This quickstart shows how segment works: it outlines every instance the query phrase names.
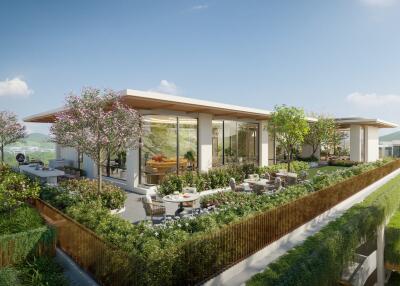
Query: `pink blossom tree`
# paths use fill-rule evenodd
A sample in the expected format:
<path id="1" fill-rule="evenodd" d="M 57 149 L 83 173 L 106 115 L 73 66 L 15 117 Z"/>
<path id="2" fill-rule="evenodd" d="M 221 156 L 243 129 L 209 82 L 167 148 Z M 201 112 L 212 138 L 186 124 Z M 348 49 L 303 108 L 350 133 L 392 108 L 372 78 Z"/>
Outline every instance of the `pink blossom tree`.
<path id="1" fill-rule="evenodd" d="M 0 142 L 1 158 L 1 162 L 4 162 L 4 148 L 6 145 L 14 143 L 26 136 L 26 131 L 25 126 L 19 123 L 16 114 L 6 111 L 0 111 Z"/>
<path id="2" fill-rule="evenodd" d="M 111 90 L 101 90 L 94 88 L 84 88 L 80 97 L 72 94 L 66 98 L 66 109 L 57 115 L 54 123 L 51 127 L 50 131 L 53 141 L 60 145 L 76 148 L 97 163 L 97 170 L 98 190 L 102 190 L 102 170 L 101 165 L 107 159 L 107 154 L 120 152 L 129 149 L 134 149 L 138 148 L 142 132 L 142 117 L 138 111 L 130 108 L 121 102 L 119 95 L 115 92 Z"/>

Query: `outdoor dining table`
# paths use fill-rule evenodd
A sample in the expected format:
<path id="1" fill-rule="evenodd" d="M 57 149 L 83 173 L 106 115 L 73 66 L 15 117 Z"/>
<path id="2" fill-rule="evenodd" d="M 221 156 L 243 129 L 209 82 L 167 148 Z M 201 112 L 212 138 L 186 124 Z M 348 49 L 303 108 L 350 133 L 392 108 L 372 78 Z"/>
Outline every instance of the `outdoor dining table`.
<path id="1" fill-rule="evenodd" d="M 280 172 L 276 173 L 276 176 L 281 177 L 288 177 L 297 178 L 297 173 L 287 172 Z"/>
<path id="2" fill-rule="evenodd" d="M 253 180 L 255 179 L 245 179 L 244 181 L 245 183 L 249 183 L 251 185 L 256 185 L 265 186 L 269 184 L 270 182 L 269 180 L 265 179 Z"/>
<path id="3" fill-rule="evenodd" d="M 57 184 L 57 178 L 60 176 L 64 176 L 66 172 L 56 169 L 36 169 L 36 165 L 20 165 L 19 168 L 21 172 L 31 176 L 38 177 L 42 183 L 53 184 Z"/>
<path id="4" fill-rule="evenodd" d="M 188 202 L 193 202 L 199 199 L 200 198 L 200 194 L 196 193 L 185 193 L 183 194 L 174 194 L 168 195 L 163 197 L 163 201 L 169 203 L 175 203 L 179 204 L 179 207 L 177 211 L 176 210 L 176 215 L 178 215 L 184 210 L 183 203 Z"/>

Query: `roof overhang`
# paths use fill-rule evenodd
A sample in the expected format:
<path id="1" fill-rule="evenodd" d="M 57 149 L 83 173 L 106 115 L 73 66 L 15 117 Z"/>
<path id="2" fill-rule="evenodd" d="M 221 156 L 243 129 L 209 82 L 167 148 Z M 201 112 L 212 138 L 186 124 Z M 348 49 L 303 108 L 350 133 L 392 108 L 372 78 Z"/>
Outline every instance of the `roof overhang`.
<path id="1" fill-rule="evenodd" d="M 371 126 L 379 128 L 395 128 L 399 126 L 397 124 L 378 119 L 372 119 L 356 117 L 350 117 L 348 118 L 336 118 L 335 121 L 338 124 L 339 128 L 348 128 L 352 125 L 356 125 Z"/>
<path id="2" fill-rule="evenodd" d="M 205 113 L 214 115 L 214 116 L 234 118 L 249 118 L 257 120 L 268 120 L 271 116 L 271 112 L 267 110 L 258 109 L 220 103 L 183 97 L 166 94 L 155 92 L 141 91 L 128 89 L 120 92 L 121 97 L 121 101 L 130 107 L 139 110 L 170 110 L 188 113 Z M 24 118 L 25 123 L 26 122 L 51 123 L 55 121 L 57 114 L 66 110 L 64 107 L 50 111 L 41 113 Z"/>

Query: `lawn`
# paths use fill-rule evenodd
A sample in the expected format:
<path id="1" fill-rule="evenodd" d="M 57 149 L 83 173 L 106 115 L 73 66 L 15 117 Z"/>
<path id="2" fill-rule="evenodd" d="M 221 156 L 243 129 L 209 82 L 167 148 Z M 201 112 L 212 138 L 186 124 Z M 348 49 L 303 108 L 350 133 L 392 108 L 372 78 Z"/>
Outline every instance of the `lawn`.
<path id="1" fill-rule="evenodd" d="M 323 167 L 312 168 L 308 170 L 309 177 L 310 179 L 315 176 L 318 171 L 325 173 L 331 173 L 337 170 L 339 170 L 344 169 L 349 167 L 337 166 L 321 166 Z"/>

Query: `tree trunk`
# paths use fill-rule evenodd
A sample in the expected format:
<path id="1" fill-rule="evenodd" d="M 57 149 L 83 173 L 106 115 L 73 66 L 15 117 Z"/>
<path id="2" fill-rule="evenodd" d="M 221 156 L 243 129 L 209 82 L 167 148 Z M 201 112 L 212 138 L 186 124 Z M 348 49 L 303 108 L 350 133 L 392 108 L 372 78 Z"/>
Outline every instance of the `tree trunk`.
<path id="1" fill-rule="evenodd" d="M 291 163 L 292 157 L 292 151 L 288 152 L 288 166 L 287 171 L 290 172 Z"/>
<path id="2" fill-rule="evenodd" d="M 98 173 L 97 171 L 98 176 L 97 180 L 98 184 L 98 193 L 101 193 L 102 187 L 102 173 L 101 162 L 100 159 L 97 163 L 97 169 Z"/>
<path id="3" fill-rule="evenodd" d="M 0 148 L 1 150 L 1 161 L 3 164 L 4 160 L 4 146 L 2 143 Z"/>

